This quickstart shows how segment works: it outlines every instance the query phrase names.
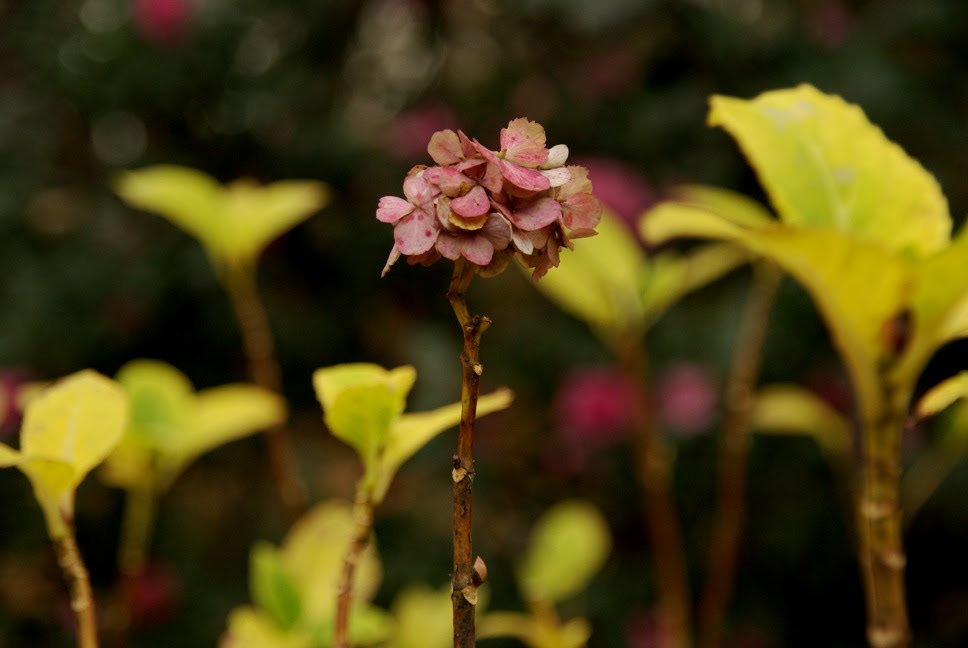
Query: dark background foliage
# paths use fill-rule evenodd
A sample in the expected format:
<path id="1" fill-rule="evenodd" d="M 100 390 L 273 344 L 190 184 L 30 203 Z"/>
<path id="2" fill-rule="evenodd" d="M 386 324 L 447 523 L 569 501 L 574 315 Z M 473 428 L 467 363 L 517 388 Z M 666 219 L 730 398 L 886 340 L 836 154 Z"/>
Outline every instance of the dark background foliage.
<path id="1" fill-rule="evenodd" d="M 759 196 L 754 177 L 727 136 L 703 126 L 709 94 L 749 95 L 806 81 L 861 105 L 872 120 L 938 177 L 959 220 L 968 202 L 964 160 L 968 144 L 968 5 L 961 0 L 518 0 L 372 0 L 363 2 L 292 0 L 0 0 L 0 367 L 5 381 L 52 378 L 89 366 L 112 375 L 128 359 L 153 356 L 174 363 L 200 387 L 244 379 L 245 365 L 229 305 L 197 243 L 161 219 L 128 210 L 109 191 L 116 171 L 162 162 L 194 166 L 221 178 L 316 178 L 332 184 L 335 199 L 323 211 L 272 245 L 261 260 L 260 279 L 277 339 L 303 467 L 316 498 L 350 495 L 357 468 L 352 455 L 324 432 L 309 380 L 313 368 L 349 361 L 416 365 L 420 378 L 410 406 L 421 409 L 457 399 L 459 333 L 443 294 L 449 269 L 399 266 L 383 281 L 379 277 L 392 237 L 373 215 L 379 196 L 398 193 L 407 168 L 428 159 L 422 147 L 434 129 L 457 126 L 494 147 L 499 128 L 518 115 L 537 120 L 592 168 L 592 179 L 633 215 L 677 181 L 708 182 Z M 560 434 L 563 380 L 611 361 L 587 329 L 539 297 L 521 274 L 511 271 L 471 287 L 471 309 L 491 314 L 496 323 L 484 338 L 485 386 L 512 385 L 519 397 L 512 411 L 481 422 L 476 546 L 489 561 L 495 609 L 522 605 L 511 576 L 533 518 L 561 498 L 583 496 L 602 508 L 614 532 L 615 551 L 603 574 L 564 612 L 588 615 L 594 624 L 593 646 L 648 646 L 656 586 L 628 449 L 620 440 L 569 465 L 570 438 Z M 809 440 L 758 437 L 753 445 L 749 491 L 750 517 L 731 617 L 730 646 L 863 646 L 863 607 L 844 496 L 821 454 Z M 212 646 L 231 608 L 246 601 L 247 550 L 257 538 L 278 541 L 286 529 L 263 468 L 261 440 L 254 438 L 222 448 L 190 468 L 163 502 L 154 547 L 157 573 L 143 584 L 146 612 L 132 643 L 139 646 Z M 0 489 L 0 647 L 71 645 L 67 604 L 29 487 L 17 471 L 1 472 Z M 911 612 L 919 646 L 956 646 L 968 643 L 967 470 L 961 466 L 915 518 L 907 534 Z M 449 578 L 450 436 L 444 435 L 406 466 L 378 519 L 376 528 L 386 572 L 378 603 L 385 605 L 410 581 L 441 585 Z M 717 381 L 724 373 L 749 276 L 742 271 L 678 304 L 649 335 L 656 378 L 686 365 Z M 763 381 L 795 381 L 810 386 L 850 410 L 850 393 L 822 323 L 804 293 L 787 282 L 770 325 Z M 713 496 L 717 416 L 715 411 L 687 435 L 668 429 L 677 450 L 675 481 L 695 586 L 701 584 Z M 107 615 L 111 611 L 121 495 L 90 478 L 79 493 L 78 535 Z M 954 351 L 931 370 L 939 376 L 961 367 Z M 912 452 L 931 439 L 929 429 L 908 443 Z M 673 408 L 659 396 L 651 406 Z"/>

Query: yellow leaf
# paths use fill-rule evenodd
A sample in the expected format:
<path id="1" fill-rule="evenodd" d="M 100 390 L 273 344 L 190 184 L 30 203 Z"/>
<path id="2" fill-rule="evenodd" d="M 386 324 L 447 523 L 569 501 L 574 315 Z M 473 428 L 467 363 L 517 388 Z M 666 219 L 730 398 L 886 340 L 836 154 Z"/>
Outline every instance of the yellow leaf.
<path id="1" fill-rule="evenodd" d="M 935 179 L 867 119 L 861 109 L 836 96 L 824 94 L 810 85 L 767 92 L 750 101 L 716 95 L 711 101 L 709 125 L 721 126 L 733 136 L 756 171 L 782 221 L 792 226 L 830 228 L 849 234 L 852 239 L 878 244 L 891 250 L 923 257 L 944 247 L 950 238 L 951 222 L 946 201 Z"/>
<path id="2" fill-rule="evenodd" d="M 916 407 L 916 416 L 921 419 L 932 416 L 946 409 L 958 400 L 968 397 L 968 371 L 963 371 L 936 385 L 923 395 Z"/>
<path id="3" fill-rule="evenodd" d="M 46 512 L 54 511 L 58 506 L 67 516 L 73 513 L 73 492 L 89 471 L 103 460 L 119 441 L 127 423 L 128 403 L 126 395 L 117 383 L 91 370 L 84 370 L 55 383 L 30 401 L 27 406 L 21 431 L 22 468 L 31 480 Z"/>
<path id="4" fill-rule="evenodd" d="M 237 608 L 231 612 L 228 622 L 228 629 L 220 644 L 224 648 L 311 648 L 312 644 L 310 637 L 295 633 L 288 633 L 274 623 L 267 614 L 256 608 L 246 606 Z"/>
<path id="5" fill-rule="evenodd" d="M 120 174 L 115 185 L 115 191 L 132 206 L 161 215 L 199 240 L 206 248 L 218 266 L 241 267 L 253 265 L 261 252 L 270 241 L 310 216 L 328 202 L 329 190 L 323 183 L 308 181 L 283 181 L 261 186 L 247 180 L 241 180 L 224 187 L 208 175 L 197 170 L 169 165 L 160 165 Z"/>
<path id="6" fill-rule="evenodd" d="M 393 602 L 392 612 L 396 622 L 396 629 L 389 643 L 390 648 L 450 648 L 453 644 L 451 589 L 449 585 L 442 589 L 435 590 L 423 585 L 408 586 Z"/>
<path id="7" fill-rule="evenodd" d="M 567 599 L 582 590 L 605 563 L 611 550 L 611 536 L 606 522 L 595 507 L 585 501 L 573 500 L 560 503 L 544 514 L 538 521 L 532 533 L 528 549 L 518 570 L 519 583 L 526 598 L 531 601 L 538 601 L 551 604 Z"/>
<path id="8" fill-rule="evenodd" d="M 461 415 L 461 403 L 454 403 L 428 412 L 408 413 L 398 418 L 392 426 L 380 462 L 379 474 L 375 484 L 373 496 L 374 503 L 381 502 L 395 474 L 404 463 L 431 440 L 445 430 L 459 424 Z M 514 399 L 513 391 L 503 388 L 479 397 L 476 412 L 477 418 L 507 408 Z"/>
<path id="9" fill-rule="evenodd" d="M 7 467 L 19 464 L 22 458 L 20 453 L 4 444 L 0 443 L 0 467 Z"/>
<path id="10" fill-rule="evenodd" d="M 298 521 L 289 532 L 281 550 L 281 559 L 299 592 L 302 606 L 302 620 L 310 624 L 321 623 L 331 618 L 335 611 L 338 584 L 341 572 L 343 559 L 355 527 L 351 506 L 346 502 L 332 500 L 318 504 Z M 382 576 L 382 571 L 374 542 L 372 538 L 357 564 L 352 597 L 358 601 L 370 601 L 375 594 Z"/>
<path id="11" fill-rule="evenodd" d="M 905 310 L 914 281 L 913 263 L 877 245 L 852 240 L 841 233 L 831 229 L 790 228 L 773 222 L 753 227 L 739 226 L 703 209 L 680 203 L 661 203 L 642 220 L 643 235 L 650 241 L 662 242 L 671 238 L 692 236 L 725 240 L 742 246 L 771 260 L 799 281 L 811 295 L 825 319 L 837 346 L 846 361 L 866 420 L 874 420 L 884 403 L 877 366 L 888 351 L 884 336 L 885 323 Z"/>
<path id="12" fill-rule="evenodd" d="M 645 315 L 640 296 L 641 283 L 646 271 L 646 257 L 634 234 L 613 214 L 606 212 L 601 219 L 596 236 L 576 241 L 574 251 L 562 251 L 562 264 L 535 284 L 538 290 L 567 312 L 583 320 L 595 329 L 619 330 L 638 329 L 644 327 Z"/>
<path id="13" fill-rule="evenodd" d="M 771 385 L 761 389 L 756 395 L 751 415 L 750 427 L 760 433 L 801 435 L 813 437 L 828 456 L 839 462 L 850 456 L 852 439 L 851 426 L 843 416 L 812 392 L 794 385 Z"/>

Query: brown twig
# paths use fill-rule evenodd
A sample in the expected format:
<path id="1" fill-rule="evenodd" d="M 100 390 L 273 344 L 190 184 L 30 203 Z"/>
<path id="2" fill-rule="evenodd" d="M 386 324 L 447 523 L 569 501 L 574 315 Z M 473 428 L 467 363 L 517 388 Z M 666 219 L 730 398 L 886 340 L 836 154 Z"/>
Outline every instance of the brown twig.
<path id="1" fill-rule="evenodd" d="M 766 261 L 755 266 L 752 287 L 744 307 L 725 392 L 725 414 L 722 429 L 722 445 L 719 458 L 717 501 L 711 533 L 706 579 L 699 607 L 700 648 L 718 648 L 722 642 L 726 612 L 736 576 L 739 541 L 745 521 L 745 498 L 750 416 L 762 358 L 762 348 L 772 306 L 782 275 L 779 269 Z"/>
<path id="2" fill-rule="evenodd" d="M 364 489 L 358 489 L 354 507 L 355 529 L 349 545 L 344 556 L 342 572 L 338 588 L 337 608 L 334 632 L 334 648 L 349 648 L 349 617 L 355 572 L 362 555 L 369 542 L 373 521 L 373 505 Z"/>
<path id="3" fill-rule="evenodd" d="M 247 267 L 227 270 L 225 284 L 239 324 L 249 368 L 251 380 L 258 386 L 279 394 L 283 392 L 280 366 L 275 354 L 273 339 L 267 314 L 257 289 L 254 270 Z M 306 489 L 299 476 L 299 472 L 291 439 L 284 424 L 279 424 L 265 431 L 270 468 L 279 499 L 290 521 L 294 521 L 305 511 Z"/>
<path id="4" fill-rule="evenodd" d="M 473 439 L 480 379 L 484 369 L 479 360 L 479 346 L 481 337 L 491 323 L 488 317 L 469 314 L 466 304 L 466 290 L 476 271 L 460 258 L 455 264 L 454 272 L 447 295 L 462 330 L 464 345 L 461 361 L 462 365 L 461 414 L 457 450 L 452 463 L 453 493 L 454 507 L 453 511 L 454 561 L 452 576 L 452 591 L 454 648 L 472 648 L 475 644 L 475 614 L 479 577 L 475 579 L 472 537 L 472 486 L 475 473 L 473 454 Z"/>
<path id="5" fill-rule="evenodd" d="M 98 642 L 95 605 L 90 584 L 89 575 L 77 546 L 72 527 L 67 534 L 53 540 L 58 561 L 70 589 L 70 602 L 77 621 L 77 640 L 79 648 L 98 648 Z"/>
<path id="6" fill-rule="evenodd" d="M 886 414 L 879 420 L 866 422 L 863 431 L 863 460 L 857 510 L 858 533 L 860 544 L 860 557 L 867 607 L 867 635 L 871 648 L 904 648 L 910 645 L 911 639 L 907 612 L 904 577 L 906 559 L 902 543 L 902 512 L 900 504 L 901 454 L 901 439 L 906 419 L 906 395 L 895 395 L 891 389 L 886 389 L 884 402 L 888 403 Z"/>
<path id="7" fill-rule="evenodd" d="M 616 356 L 628 377 L 638 385 L 645 407 L 638 414 L 638 422 L 633 431 L 632 442 L 637 474 L 641 485 L 645 510 L 645 516 L 654 555 L 659 599 L 658 605 L 662 636 L 662 648 L 688 648 L 691 644 L 690 614 L 691 598 L 680 525 L 671 487 L 671 475 L 669 453 L 659 433 L 655 415 L 649 404 L 650 394 L 648 371 L 648 356 L 640 331 L 633 331 L 628 334 L 617 336 L 612 342 Z"/>

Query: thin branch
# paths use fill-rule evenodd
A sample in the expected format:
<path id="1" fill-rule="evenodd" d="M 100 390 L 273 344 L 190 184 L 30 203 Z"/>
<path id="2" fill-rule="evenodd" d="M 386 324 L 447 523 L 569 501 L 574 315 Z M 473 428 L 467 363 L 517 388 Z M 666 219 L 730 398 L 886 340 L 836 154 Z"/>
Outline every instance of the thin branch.
<path id="1" fill-rule="evenodd" d="M 227 270 L 225 283 L 239 324 L 249 368 L 251 380 L 258 386 L 279 394 L 283 392 L 280 366 L 275 354 L 273 339 L 266 311 L 257 289 L 254 270 L 250 268 Z M 279 424 L 265 431 L 270 468 L 279 499 L 290 521 L 294 521 L 305 511 L 306 488 L 300 479 L 298 465 L 290 436 L 284 424 Z"/>
<path id="2" fill-rule="evenodd" d="M 688 648 L 691 644 L 691 595 L 683 548 L 681 528 L 671 486 L 671 463 L 668 450 L 659 434 L 655 413 L 649 405 L 651 394 L 648 372 L 648 355 L 639 330 L 612 339 L 615 355 L 629 379 L 638 384 L 644 406 L 638 414 L 638 422 L 633 431 L 632 443 L 637 474 L 641 485 L 647 525 L 653 552 L 659 596 L 658 609 L 662 631 L 662 648 Z"/>
<path id="3" fill-rule="evenodd" d="M 355 529 L 344 557 L 342 571 L 338 589 L 337 609 L 334 634 L 334 648 L 349 648 L 349 620 L 355 571 L 363 553 L 369 542 L 373 521 L 373 505 L 364 489 L 358 489 L 354 509 Z"/>
<path id="4" fill-rule="evenodd" d="M 481 337 L 492 321 L 488 318 L 478 315 L 470 315 L 466 305 L 466 290 L 476 270 L 460 259 L 455 264 L 454 272 L 447 295 L 463 332 L 464 348 L 461 356 L 462 370 L 461 404 L 462 410 L 457 449 L 452 461 L 453 495 L 454 502 L 453 517 L 454 549 L 452 580 L 452 592 L 454 643 L 455 648 L 472 648 L 475 644 L 475 614 L 479 577 L 475 578 L 472 538 L 472 486 L 475 473 L 473 454 L 473 439 L 480 379 L 484 369 L 479 360 L 479 347 Z"/>
<path id="5" fill-rule="evenodd" d="M 754 267 L 753 283 L 743 311 L 725 392 L 725 415 L 722 430 L 722 446 L 720 452 L 716 510 L 711 533 L 705 585 L 700 604 L 700 648 L 718 648 L 722 642 L 726 612 L 735 581 L 739 543 L 745 521 L 745 503 L 749 429 L 754 393 L 760 370 L 763 345 L 769 320 L 769 316 L 782 275 L 779 269 L 765 261 Z"/>
<path id="6" fill-rule="evenodd" d="M 88 573 L 76 543 L 73 528 L 69 527 L 68 534 L 53 540 L 58 562 L 70 589 L 70 602 L 77 621 L 77 640 L 79 648 L 98 648 L 98 642 L 95 605 Z"/>

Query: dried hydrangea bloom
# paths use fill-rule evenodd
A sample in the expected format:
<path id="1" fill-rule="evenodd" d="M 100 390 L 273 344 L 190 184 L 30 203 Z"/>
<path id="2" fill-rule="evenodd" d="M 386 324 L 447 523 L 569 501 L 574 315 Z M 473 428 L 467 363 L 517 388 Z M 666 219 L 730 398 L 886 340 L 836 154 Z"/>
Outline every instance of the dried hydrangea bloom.
<path id="1" fill-rule="evenodd" d="M 544 127 L 523 117 L 511 121 L 500 133 L 500 151 L 493 151 L 459 131 L 445 130 L 433 133 L 427 151 L 437 166 L 415 166 L 409 173 L 403 187 L 405 198 L 384 196 L 377 207 L 377 220 L 394 225 L 394 244 L 384 270 L 384 275 L 402 254 L 411 263 L 429 265 L 444 257 L 455 261 L 462 258 L 476 266 L 479 273 L 488 277 L 504 270 L 512 256 L 532 269 L 535 281 L 559 263 L 559 248 L 572 246 L 571 239 L 594 235 L 602 209 L 583 166 L 567 166 L 568 148 L 562 144 L 547 148 Z"/>

